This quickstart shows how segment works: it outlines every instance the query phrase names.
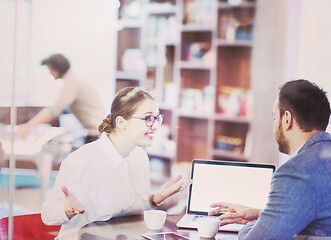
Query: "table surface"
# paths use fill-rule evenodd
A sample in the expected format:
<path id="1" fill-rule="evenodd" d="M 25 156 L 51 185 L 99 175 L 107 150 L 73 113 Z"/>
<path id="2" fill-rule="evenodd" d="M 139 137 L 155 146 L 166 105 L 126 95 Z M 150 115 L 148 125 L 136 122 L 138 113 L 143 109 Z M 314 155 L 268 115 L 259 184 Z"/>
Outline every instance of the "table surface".
<path id="1" fill-rule="evenodd" d="M 51 140 L 65 133 L 64 128 L 58 127 L 53 127 L 46 125 L 42 125 L 40 126 L 34 127 L 34 133 L 30 134 L 25 138 L 19 138 L 17 135 L 15 138 L 14 150 L 14 154 L 18 159 L 23 160 L 34 160 L 37 155 L 41 153 L 43 145 L 44 145 Z M 3 156 L 4 160 L 8 160 L 10 156 L 11 152 L 10 130 L 9 125 L 5 126 L 0 126 L 0 132 L 2 147 L 4 151 Z"/>
<path id="2" fill-rule="evenodd" d="M 148 233 L 169 232 L 175 232 L 188 238 L 193 240 L 196 239 L 206 239 L 204 238 L 200 238 L 199 234 L 197 230 L 185 229 L 178 229 L 176 224 L 183 215 L 168 215 L 166 222 L 164 226 L 161 230 L 157 231 L 149 230 L 144 225 L 143 217 L 139 215 L 140 216 L 129 216 L 110 219 L 109 221 L 103 222 L 97 222 L 91 223 L 81 228 L 79 234 L 81 240 L 108 240 L 112 239 L 117 240 L 140 240 L 145 239 L 140 235 Z M 233 240 L 237 239 L 237 233 L 225 232 L 220 232 L 212 239 L 221 240 L 219 239 Z"/>

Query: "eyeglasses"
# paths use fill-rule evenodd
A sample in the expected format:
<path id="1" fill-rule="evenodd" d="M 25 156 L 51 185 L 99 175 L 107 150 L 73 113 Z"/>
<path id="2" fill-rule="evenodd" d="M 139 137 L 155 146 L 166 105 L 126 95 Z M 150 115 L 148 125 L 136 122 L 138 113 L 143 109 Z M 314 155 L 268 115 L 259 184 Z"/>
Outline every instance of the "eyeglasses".
<path id="1" fill-rule="evenodd" d="M 162 114 L 160 114 L 156 116 L 150 115 L 143 117 L 139 117 L 131 116 L 131 118 L 142 119 L 140 120 L 145 120 L 147 127 L 150 127 L 154 125 L 155 121 L 160 125 L 162 124 L 164 115 Z"/>

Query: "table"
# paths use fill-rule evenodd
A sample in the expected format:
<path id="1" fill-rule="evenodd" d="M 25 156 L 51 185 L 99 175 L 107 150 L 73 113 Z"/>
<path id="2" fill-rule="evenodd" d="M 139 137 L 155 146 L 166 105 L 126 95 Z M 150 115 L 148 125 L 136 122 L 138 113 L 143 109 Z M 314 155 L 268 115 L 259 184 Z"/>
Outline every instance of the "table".
<path id="1" fill-rule="evenodd" d="M 15 137 L 13 152 L 16 160 L 23 162 L 33 162 L 36 166 L 36 175 L 42 177 L 42 194 L 44 199 L 49 185 L 49 180 L 52 168 L 52 163 L 54 162 L 55 156 L 59 156 L 62 159 L 71 152 L 71 146 L 69 142 L 61 141 L 61 136 L 65 136 L 66 132 L 64 128 L 60 127 L 52 127 L 47 124 L 42 124 L 31 128 L 30 134 L 25 138 Z M 9 161 L 11 152 L 11 147 L 10 134 L 11 126 L 0 124 L 0 134 L 3 151 L 3 161 Z M 18 129 L 16 125 L 14 129 Z M 60 139 L 55 141 L 58 137 Z"/>
<path id="2" fill-rule="evenodd" d="M 39 158 L 42 151 L 42 147 L 46 144 L 51 140 L 65 133 L 64 129 L 60 127 L 52 127 L 49 125 L 44 124 L 39 126 L 33 127 L 33 133 L 28 135 L 26 138 L 21 138 L 17 136 L 15 137 L 14 154 L 16 159 L 23 160 L 35 160 Z M 11 151 L 10 132 L 11 129 L 9 125 L 0 125 L 0 134 L 4 152 L 3 155 L 4 160 L 9 160 Z M 14 127 L 17 129 L 17 126 Z"/>
<path id="3" fill-rule="evenodd" d="M 140 214 L 136 216 L 128 216 L 116 218 L 111 219 L 105 222 L 96 222 L 88 224 L 80 229 L 79 234 L 79 239 L 82 240 L 139 240 L 145 239 L 140 235 L 146 233 L 169 232 L 175 232 L 182 235 L 187 237 L 192 240 L 197 239 L 201 239 L 197 230 L 179 229 L 176 226 L 176 224 L 183 215 L 168 215 L 166 222 L 163 228 L 159 231 L 148 230 L 144 224 L 143 218 Z M 214 239 L 219 240 L 224 239 L 228 240 L 233 239 L 233 240 L 237 239 L 237 233 L 225 232 L 219 232 Z"/>

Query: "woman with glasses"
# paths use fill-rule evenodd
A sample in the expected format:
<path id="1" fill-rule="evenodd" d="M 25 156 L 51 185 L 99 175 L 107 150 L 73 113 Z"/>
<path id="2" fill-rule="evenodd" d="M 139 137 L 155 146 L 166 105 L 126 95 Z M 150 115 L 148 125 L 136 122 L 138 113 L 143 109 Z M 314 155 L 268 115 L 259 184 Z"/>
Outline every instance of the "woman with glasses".
<path id="1" fill-rule="evenodd" d="M 190 182 L 182 182 L 180 176 L 166 183 L 158 192 L 151 194 L 149 163 L 147 154 L 142 147 L 151 145 L 158 127 L 162 124 L 163 116 L 159 111 L 157 103 L 151 95 L 139 88 L 124 88 L 116 94 L 111 107 L 111 112 L 103 121 L 99 127 L 100 137 L 94 142 L 85 145 L 68 156 L 62 163 L 55 184 L 43 206 L 41 215 L 44 223 L 50 225 L 62 225 L 59 235 L 56 239 L 78 239 L 78 231 L 83 225 L 95 221 L 106 221 L 113 217 L 140 213 L 145 209 L 160 206 L 166 198 L 186 188 Z"/>

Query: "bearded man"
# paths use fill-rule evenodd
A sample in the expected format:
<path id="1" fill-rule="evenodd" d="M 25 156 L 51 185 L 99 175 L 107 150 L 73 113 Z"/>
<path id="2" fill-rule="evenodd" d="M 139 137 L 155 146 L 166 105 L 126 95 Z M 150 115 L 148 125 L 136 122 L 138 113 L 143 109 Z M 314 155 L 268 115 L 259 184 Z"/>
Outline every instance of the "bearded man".
<path id="1" fill-rule="evenodd" d="M 247 224 L 239 232 L 239 239 L 251 240 L 262 239 L 279 239 L 283 240 L 297 238 L 322 239 L 331 239 L 331 135 L 325 131 L 329 123 L 330 111 L 330 105 L 325 92 L 316 85 L 306 80 L 301 79 L 285 83 L 281 88 L 273 108 L 274 124 L 274 132 L 280 152 L 290 155 L 290 159 L 276 170 L 273 177 L 267 205 L 264 210 L 250 208 L 229 203 L 216 203 L 211 206 L 216 208 L 208 214 L 212 215 L 222 212 L 228 212 L 218 217 L 222 220 L 221 225 L 232 223 Z"/>

